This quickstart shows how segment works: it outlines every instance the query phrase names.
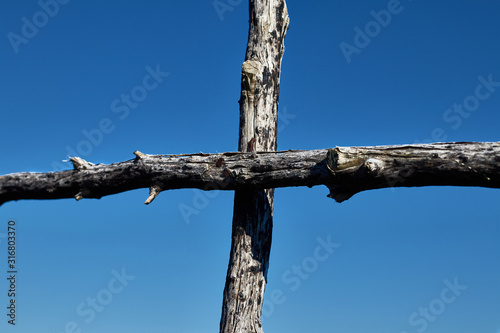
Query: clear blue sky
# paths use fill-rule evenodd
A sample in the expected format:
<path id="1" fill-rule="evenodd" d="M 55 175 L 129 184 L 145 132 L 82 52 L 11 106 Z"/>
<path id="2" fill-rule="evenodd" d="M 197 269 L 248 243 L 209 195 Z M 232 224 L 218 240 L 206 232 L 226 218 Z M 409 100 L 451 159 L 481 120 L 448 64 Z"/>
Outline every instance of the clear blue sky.
<path id="1" fill-rule="evenodd" d="M 237 147 L 240 74 L 247 40 L 248 6 L 245 0 L 220 15 L 211 1 L 59 1 L 57 9 L 50 0 L 1 1 L 0 6 L 0 87 L 1 93 L 0 174 L 24 171 L 50 171 L 71 166 L 63 161 L 74 152 L 93 163 L 109 163 L 132 159 L 135 149 L 150 154 L 236 151 Z M 263 320 L 265 332 L 413 333 L 417 332 L 500 333 L 500 191 L 480 188 L 437 187 L 368 191 L 339 205 L 327 197 L 326 187 L 280 189 L 276 190 L 274 236 Z M 290 22 L 282 70 L 278 148 L 285 150 L 440 141 L 498 141 L 500 118 L 500 3 L 493 1 L 433 1 L 429 0 L 317 1 L 288 0 Z M 143 204 L 149 192 L 144 189 L 95 200 L 24 201 L 8 203 L 0 208 L 0 331 L 5 332 L 217 332 L 230 245 L 233 193 L 186 190 L 163 192 L 149 207 Z M 15 219 L 18 234 L 17 327 L 7 325 L 6 232 L 8 219 Z M 337 244 L 328 251 L 317 246 L 328 241 Z M 196 213 L 184 217 L 180 209 L 188 207 Z"/>

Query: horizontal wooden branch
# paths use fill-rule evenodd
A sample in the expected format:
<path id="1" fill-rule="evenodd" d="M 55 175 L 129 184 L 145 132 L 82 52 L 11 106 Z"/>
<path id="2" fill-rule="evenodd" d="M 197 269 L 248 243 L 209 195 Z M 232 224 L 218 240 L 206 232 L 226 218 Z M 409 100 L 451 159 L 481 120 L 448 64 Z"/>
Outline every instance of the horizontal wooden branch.
<path id="1" fill-rule="evenodd" d="M 206 190 L 260 189 L 299 186 L 326 185 L 330 190 L 329 196 L 341 202 L 362 191 L 380 188 L 440 185 L 473 186 L 500 188 L 500 143 L 457 142 L 390 146 L 360 147 L 340 147 L 322 150 L 239 153 L 168 155 L 151 155 L 135 152 L 136 159 L 109 165 L 90 163 L 80 158 L 71 158 L 74 169 L 60 172 L 38 173 L 25 172 L 0 176 L 0 205 L 8 201 L 24 199 L 97 198 L 139 188 L 150 188 L 150 195 L 145 203 L 150 203 L 160 192 L 168 189 L 195 188 Z"/>

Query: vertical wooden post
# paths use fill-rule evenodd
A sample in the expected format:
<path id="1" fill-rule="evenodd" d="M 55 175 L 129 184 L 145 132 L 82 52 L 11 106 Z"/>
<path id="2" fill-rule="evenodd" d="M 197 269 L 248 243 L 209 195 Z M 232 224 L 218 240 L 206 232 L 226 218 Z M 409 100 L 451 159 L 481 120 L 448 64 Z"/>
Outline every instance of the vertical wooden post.
<path id="1" fill-rule="evenodd" d="M 250 26 L 245 61 L 242 66 L 240 106 L 239 152 L 275 151 L 277 146 L 277 117 L 281 63 L 284 50 L 284 41 L 289 21 L 285 0 L 250 0 Z M 220 333 L 245 333 L 262 332 L 261 316 L 264 293 L 266 283 L 272 237 L 273 209 L 274 189 L 257 191 L 241 190 L 235 192 L 231 252 L 226 280 L 220 329 Z"/>

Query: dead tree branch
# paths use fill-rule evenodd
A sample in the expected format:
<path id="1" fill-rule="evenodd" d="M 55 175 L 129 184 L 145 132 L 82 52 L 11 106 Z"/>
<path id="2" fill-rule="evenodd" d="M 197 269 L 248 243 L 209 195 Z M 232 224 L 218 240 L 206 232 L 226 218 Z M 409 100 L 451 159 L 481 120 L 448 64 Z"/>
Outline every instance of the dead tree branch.
<path id="1" fill-rule="evenodd" d="M 381 188 L 427 186 L 435 185 L 476 186 L 500 189 L 500 143 L 459 142 L 455 143 L 445 143 L 366 147 L 340 147 L 322 150 L 266 152 L 175 155 L 148 155 L 137 152 L 135 159 L 109 165 L 89 163 L 81 159 L 74 159 L 74 170 L 44 173 L 23 172 L 0 176 L 0 204 L 14 200 L 27 199 L 96 198 L 140 188 L 152 188 L 148 202 L 152 201 L 160 191 L 184 188 L 194 188 L 209 190 L 263 189 L 285 187 L 327 185 L 331 192 L 329 196 L 341 202 L 362 191 Z"/>
<path id="2" fill-rule="evenodd" d="M 268 270 L 272 239 L 274 196 L 274 188 L 270 187 L 263 189 L 236 189 L 234 199 L 231 247 L 224 291 L 219 333 L 262 333 L 261 315 Z M 288 11 L 284 0 L 249 0 L 249 32 L 245 60 L 242 65 L 241 90 L 239 103 L 240 109 L 239 137 L 238 152 L 275 151 L 277 147 L 277 124 L 281 69 L 281 65 L 284 49 L 284 41 L 289 23 Z"/>

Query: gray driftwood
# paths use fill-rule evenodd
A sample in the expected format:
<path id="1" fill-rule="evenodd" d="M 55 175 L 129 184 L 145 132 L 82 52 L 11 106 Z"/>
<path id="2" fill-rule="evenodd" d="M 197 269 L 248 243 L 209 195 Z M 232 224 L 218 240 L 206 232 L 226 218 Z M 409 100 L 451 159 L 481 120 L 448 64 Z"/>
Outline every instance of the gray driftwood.
<path id="1" fill-rule="evenodd" d="M 460 142 L 456 143 L 445 143 L 366 147 L 340 147 L 322 150 L 265 152 L 175 155 L 148 155 L 136 152 L 136 159 L 109 165 L 89 163 L 81 159 L 73 159 L 74 169 L 60 172 L 38 173 L 25 172 L 0 176 L 0 203 L 23 199 L 96 198 L 140 188 L 150 188 L 154 197 L 162 190 L 185 188 L 196 188 L 204 190 L 228 190 L 277 188 L 282 187 L 327 185 L 331 191 L 330 196 L 340 202 L 361 191 L 380 188 L 440 185 L 473 186 L 500 188 L 500 142 L 487 143 Z"/>
<path id="2" fill-rule="evenodd" d="M 248 188 L 242 187 L 236 188 L 234 201 L 231 250 L 223 297 L 222 314 L 220 324 L 220 333 L 253 332 L 262 333 L 261 315 L 264 298 L 272 239 L 274 191 L 272 186 Z M 241 152 L 275 151 L 277 146 L 277 118 L 281 65 L 284 49 L 284 41 L 289 21 L 287 8 L 284 0 L 250 0 L 250 8 L 249 33 L 245 60 L 242 66 L 240 105 L 239 145 L 237 149 Z M 236 163 L 234 169 L 222 167 L 222 177 L 237 178 L 244 177 Z M 222 185 L 226 178 L 217 180 Z M 226 163 L 218 159 L 219 165 Z"/>
<path id="3" fill-rule="evenodd" d="M 72 156 L 73 170 L 45 173 L 19 173 L 0 176 L 0 205 L 8 201 L 24 199 L 97 198 L 139 188 L 149 188 L 150 192 L 145 204 L 151 203 L 160 192 L 171 189 L 196 188 L 207 190 L 235 190 L 232 243 L 224 292 L 220 333 L 262 333 L 262 325 L 260 320 L 271 247 L 274 189 L 281 187 L 326 185 L 330 190 L 329 196 L 341 203 L 360 191 L 380 188 L 437 185 L 474 186 L 500 188 L 500 143 L 447 143 L 370 147 L 339 147 L 321 150 L 276 152 L 277 113 L 281 64 L 289 21 L 285 0 L 250 0 L 250 25 L 246 56 L 242 68 L 240 107 L 239 152 L 216 154 L 167 155 L 151 155 L 135 152 L 136 159 L 110 165 L 94 164 Z"/>

